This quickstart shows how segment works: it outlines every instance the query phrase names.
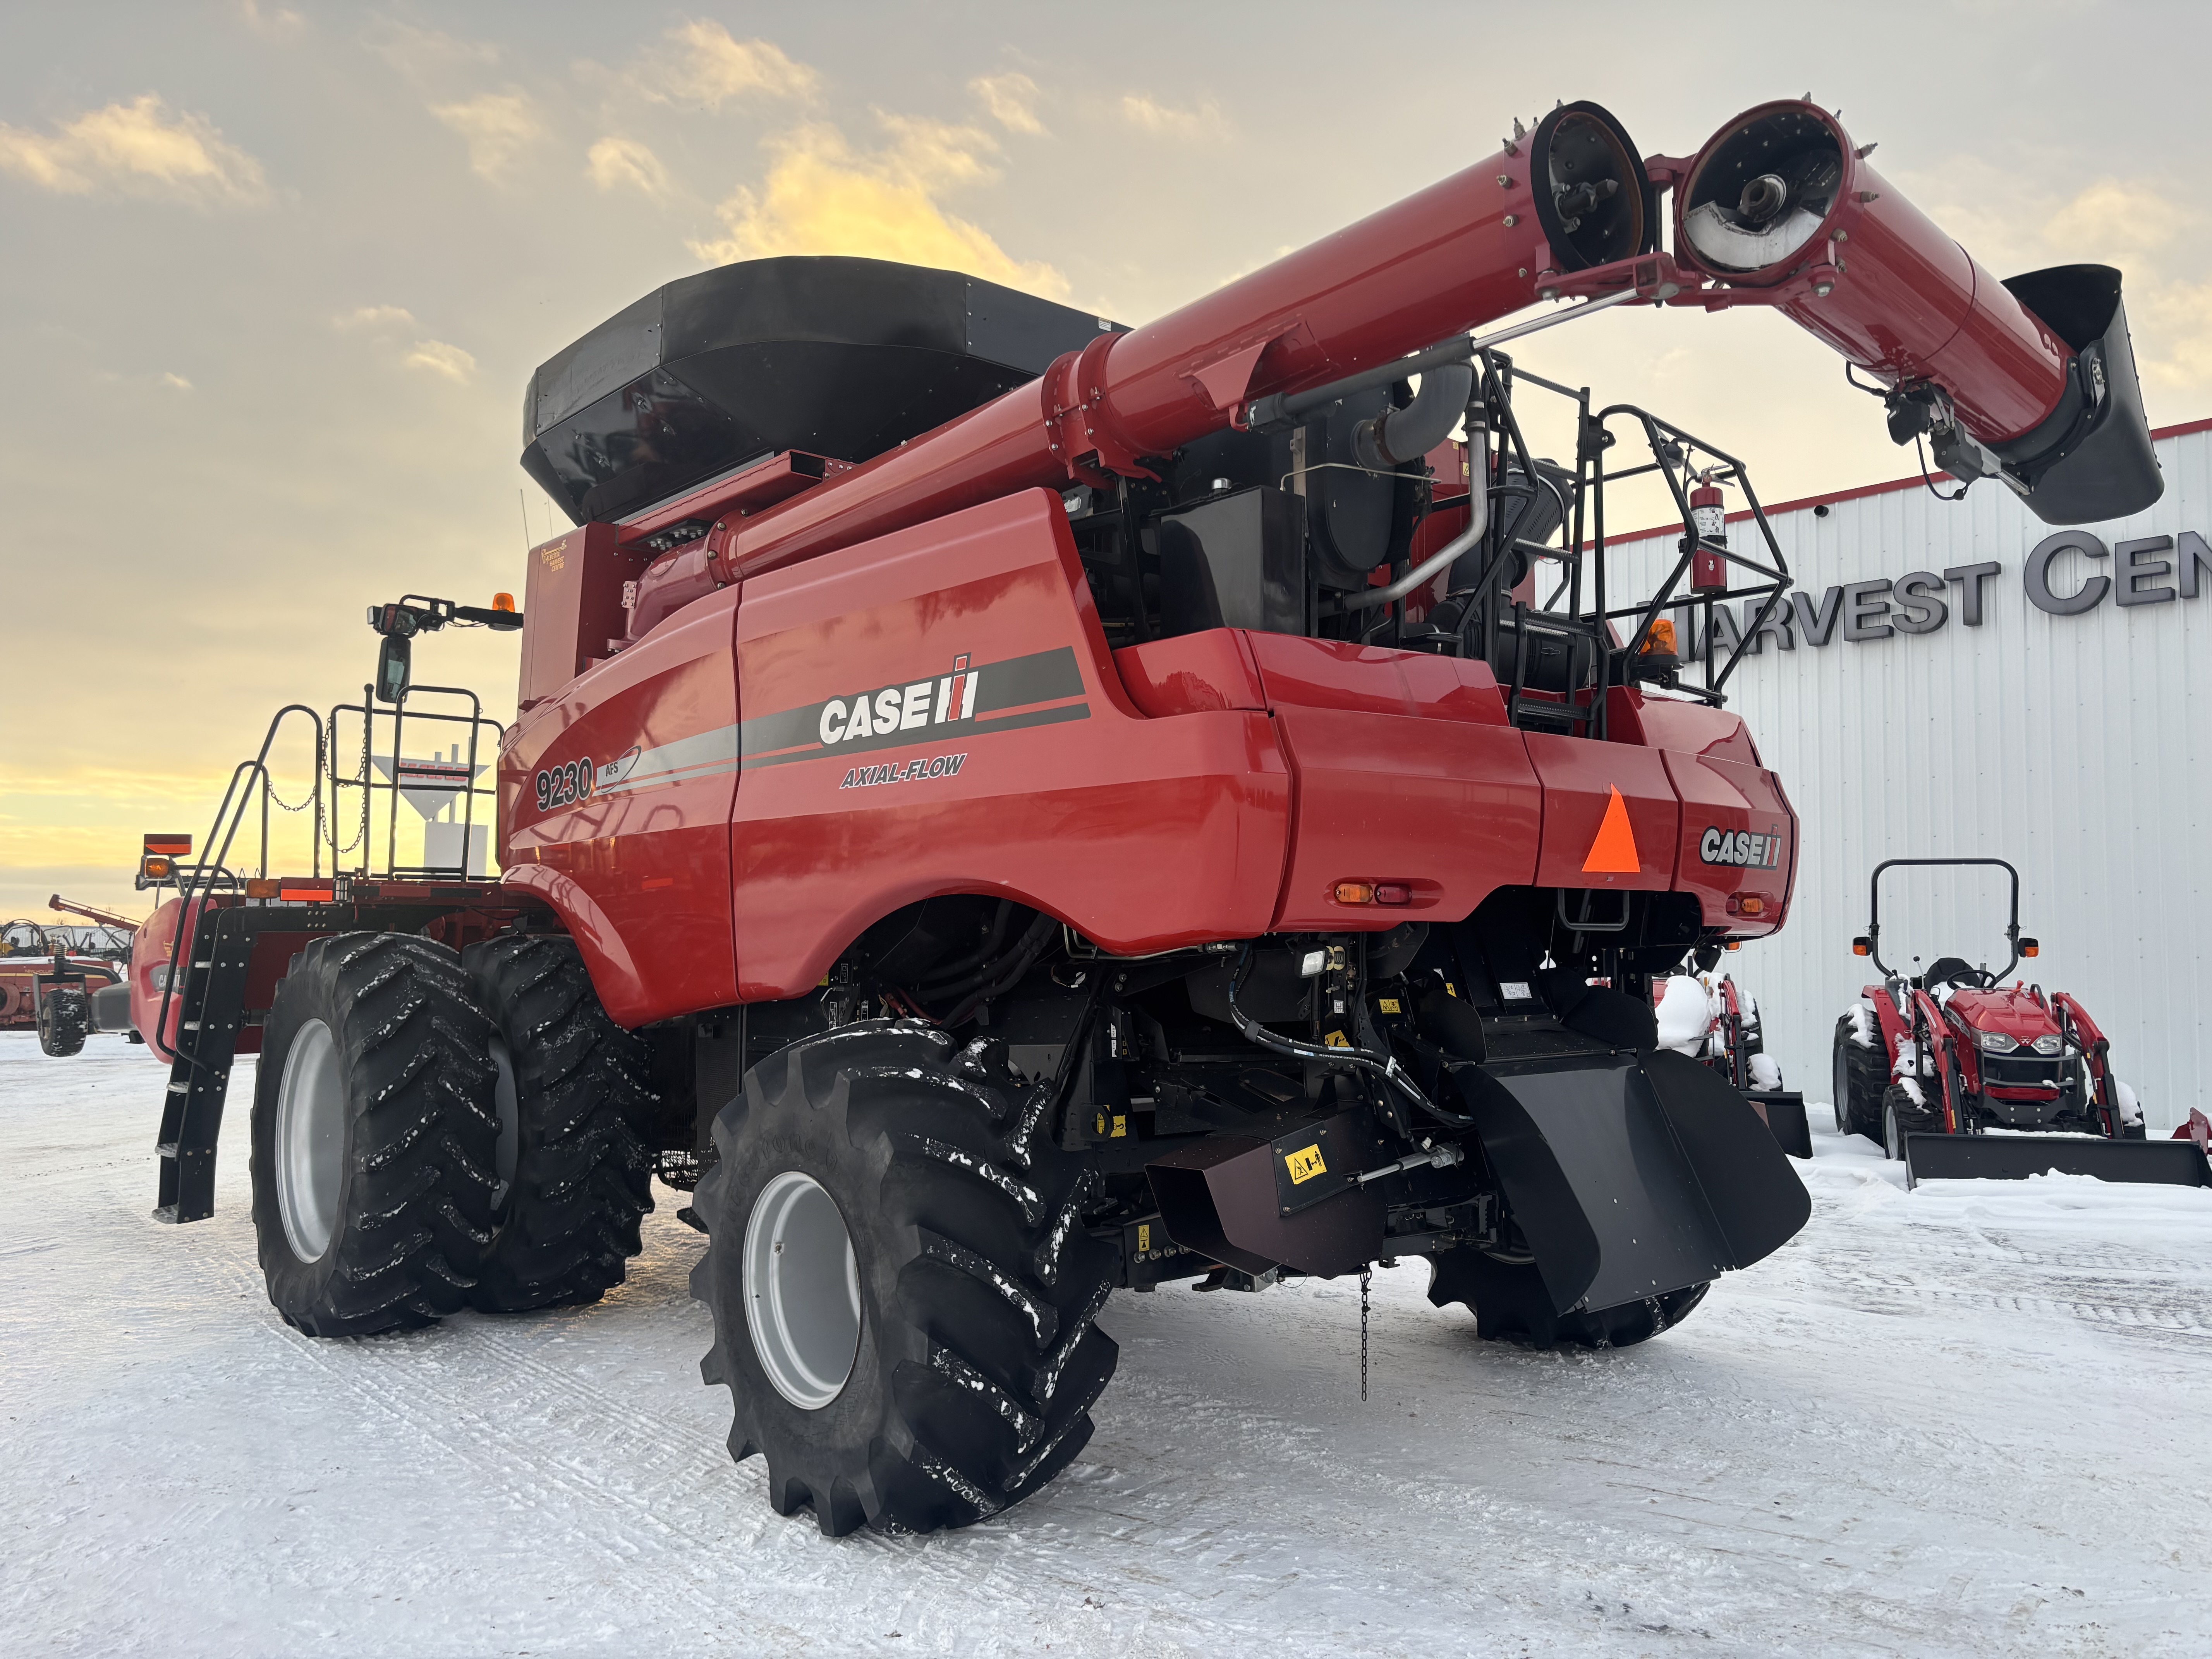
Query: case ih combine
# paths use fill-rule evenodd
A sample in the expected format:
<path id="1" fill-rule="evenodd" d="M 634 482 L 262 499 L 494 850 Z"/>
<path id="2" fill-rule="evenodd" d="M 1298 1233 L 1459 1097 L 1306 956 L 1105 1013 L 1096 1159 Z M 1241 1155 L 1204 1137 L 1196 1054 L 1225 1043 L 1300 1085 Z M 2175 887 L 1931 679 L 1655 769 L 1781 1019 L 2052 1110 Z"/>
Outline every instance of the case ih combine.
<path id="1" fill-rule="evenodd" d="M 2184 1135 L 2160 1143 L 2148 1140 L 2141 1106 L 2111 1064 L 2109 1041 L 2071 994 L 2004 981 L 2023 959 L 2039 955 L 2039 942 L 2021 933 L 2018 871 L 2002 859 L 1892 859 L 1876 866 L 1871 883 L 1868 931 L 1852 946 L 1883 975 L 1838 1021 L 1833 1048 L 1834 1109 L 1838 1132 L 1865 1133 L 1907 1165 L 1908 1181 L 1943 1177 L 2021 1178 L 2053 1170 L 2121 1181 L 2212 1186 L 2203 1151 Z M 2008 960 L 1999 972 L 1949 955 L 1909 975 L 1885 965 L 1880 955 L 1879 891 L 1881 874 L 1889 868 L 1928 866 L 2001 868 L 2009 879 Z"/>
<path id="2" fill-rule="evenodd" d="M 1776 605 L 1790 576 L 1762 515 L 1751 552 L 1702 538 L 1687 490 L 1725 479 L 1758 507 L 1740 460 L 1655 416 L 1540 380 L 1498 349 L 1516 335 L 1615 305 L 1775 306 L 1888 386 L 1893 429 L 2061 522 L 2131 512 L 2159 493 L 2112 270 L 2078 266 L 1998 284 L 1875 174 L 1831 114 L 1789 101 L 1732 120 L 1696 157 L 1643 160 L 1604 110 L 1567 105 L 1446 181 L 1135 330 L 952 274 L 852 259 L 766 259 L 672 283 L 548 361 L 528 390 L 524 464 L 579 526 L 531 556 L 517 723 L 498 736 L 499 880 L 339 862 L 339 791 L 372 776 L 320 780 L 334 875 L 251 880 L 223 870 L 270 753 L 241 768 L 204 861 L 141 935 L 132 984 L 139 1024 L 175 1057 L 161 1140 L 164 1216 L 209 1214 L 218 1123 L 234 1055 L 260 1051 L 252 1130 L 255 1217 L 271 1301 L 300 1329 L 329 1335 L 592 1298 L 621 1279 L 654 1173 L 695 1193 L 715 1339 L 702 1370 L 734 1397 L 733 1455 L 763 1454 L 776 1509 L 811 1507 L 823 1531 L 963 1525 L 1037 1491 L 1079 1453 L 1117 1354 L 1097 1320 L 1110 1291 L 1186 1280 L 1241 1289 L 1426 1255 L 1437 1304 L 1468 1303 L 1485 1336 L 1604 1346 L 1651 1337 L 1800 1228 L 1809 1200 L 1771 1137 L 1724 1077 L 1656 1045 L 1650 981 L 1698 948 L 1781 927 L 1798 857 L 1795 815 L 1722 693 L 1735 659 L 1678 663 L 1657 626 L 1700 557 Z M 1680 560 L 1648 594 L 1607 579 L 1606 486 L 1638 474 L 1665 483 L 1686 527 Z M 1574 452 L 1532 454 L 1516 402 L 1564 395 Z M 393 787 L 417 698 L 385 617 Z M 1483 338 L 1470 332 L 1540 301 L 1580 302 Z"/>

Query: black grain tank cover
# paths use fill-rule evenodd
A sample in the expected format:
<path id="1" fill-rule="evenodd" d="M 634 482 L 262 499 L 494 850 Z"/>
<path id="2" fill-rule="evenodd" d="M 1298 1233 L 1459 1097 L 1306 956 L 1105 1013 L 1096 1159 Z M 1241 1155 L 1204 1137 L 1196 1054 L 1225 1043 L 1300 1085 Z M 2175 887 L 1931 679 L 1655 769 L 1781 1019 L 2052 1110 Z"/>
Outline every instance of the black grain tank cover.
<path id="1" fill-rule="evenodd" d="M 1059 356 L 1119 327 L 1091 314 L 955 272 L 850 257 L 789 257 L 737 263 L 670 283 L 631 305 L 544 363 L 529 381 L 525 404 L 523 467 L 577 522 L 618 520 L 743 464 L 782 450 L 802 450 L 858 464 L 1039 376 Z"/>

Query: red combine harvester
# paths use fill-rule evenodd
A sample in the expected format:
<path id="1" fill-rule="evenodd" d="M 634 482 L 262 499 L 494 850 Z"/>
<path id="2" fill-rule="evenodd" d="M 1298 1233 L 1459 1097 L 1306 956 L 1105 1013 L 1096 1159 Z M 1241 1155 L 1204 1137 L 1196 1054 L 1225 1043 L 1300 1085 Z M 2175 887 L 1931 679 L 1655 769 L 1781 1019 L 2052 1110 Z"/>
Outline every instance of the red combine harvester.
<path id="1" fill-rule="evenodd" d="M 2022 959 L 2038 955 L 2039 941 L 2021 935 L 2018 872 L 2002 859 L 1886 860 L 1873 872 L 1869 928 L 1853 945 L 1882 975 L 1838 1021 L 1832 1053 L 1837 1129 L 1878 1139 L 1889 1158 L 1906 1162 L 1908 1183 L 1930 1178 L 2021 1178 L 2056 1170 L 2124 1182 L 2212 1185 L 2203 1150 L 2188 1139 L 2148 1141 L 2140 1104 L 2111 1066 L 2108 1040 L 2075 998 L 2035 986 L 2002 983 Z M 1906 975 L 1887 966 L 1880 957 L 1879 890 L 1882 872 L 1893 867 L 2001 868 L 2010 880 L 2009 961 L 1996 973 L 1954 956 L 1939 957 L 1923 972 Z"/>
<path id="2" fill-rule="evenodd" d="M 1695 558 L 1717 559 L 1771 610 L 1790 578 L 1741 461 L 1662 418 L 1531 375 L 1499 349 L 1515 337 L 1618 305 L 1777 306 L 1883 382 L 1897 429 L 2060 521 L 2129 513 L 2159 495 L 2113 270 L 2081 266 L 1998 285 L 1876 175 L 1829 113 L 1790 101 L 1734 119 L 1695 158 L 1644 160 L 1603 109 L 1565 105 L 1456 176 L 1136 330 L 954 274 L 848 258 L 762 259 L 671 283 L 546 362 L 528 389 L 524 465 L 578 523 L 530 556 L 517 723 L 497 736 L 500 879 L 342 864 L 337 791 L 376 781 L 318 776 L 334 875 L 286 881 L 223 871 L 250 800 L 266 794 L 268 746 L 235 777 L 205 861 L 141 934 L 131 986 L 139 1024 L 174 1060 L 161 1143 L 164 1216 L 209 1214 L 219 1117 L 234 1054 L 260 1049 L 252 1129 L 255 1220 L 271 1301 L 295 1327 L 326 1335 L 593 1298 L 621 1280 L 654 1174 L 686 1188 L 709 1243 L 692 1283 L 716 1330 L 703 1375 L 733 1395 L 732 1455 L 764 1455 L 776 1509 L 811 1507 L 823 1531 L 963 1525 L 1039 1490 L 1082 1448 L 1117 1352 L 1096 1321 L 1113 1288 L 1242 1288 L 1426 1255 L 1435 1303 L 1468 1302 L 1484 1336 L 1609 1346 L 1654 1336 L 1803 1224 L 1808 1194 L 1739 1091 L 1657 1043 L 1649 982 L 1700 946 L 1771 934 L 1784 920 L 1798 853 L 1795 814 L 1722 692 L 1741 653 L 1677 662 L 1660 627 Z M 1685 527 L 1680 560 L 1648 595 L 1607 583 L 1606 488 L 1635 476 L 1665 483 Z M 416 600 L 380 617 L 391 769 L 396 791 L 412 703 L 404 625 L 462 611 Z M 1709 534 L 1688 494 L 1700 477 L 1737 486 L 1755 514 L 1751 552 Z M 1516 407 L 1527 395 L 1563 397 L 1577 435 L 1565 462 L 1532 453 Z M 1478 338 L 1471 330 L 1555 299 L 1584 302 Z"/>

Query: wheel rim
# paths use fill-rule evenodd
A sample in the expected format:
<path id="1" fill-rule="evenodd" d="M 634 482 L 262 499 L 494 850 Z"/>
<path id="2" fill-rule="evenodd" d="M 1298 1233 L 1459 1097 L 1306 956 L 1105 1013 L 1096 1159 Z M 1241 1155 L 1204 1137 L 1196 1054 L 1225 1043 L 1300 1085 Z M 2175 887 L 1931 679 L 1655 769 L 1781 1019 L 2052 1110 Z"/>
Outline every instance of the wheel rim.
<path id="1" fill-rule="evenodd" d="M 1848 1109 L 1848 1058 L 1843 1044 L 1839 1042 L 1835 1049 L 1832 1079 L 1832 1107 L 1838 1133 L 1849 1133 L 1851 1127 Z"/>
<path id="2" fill-rule="evenodd" d="M 328 1250 L 335 1229 L 343 1176 L 344 1090 L 337 1046 L 327 1024 L 312 1019 L 300 1027 L 287 1054 L 280 1085 L 275 1140 L 278 1207 L 287 1238 L 295 1255 L 306 1262 L 318 1260 Z"/>
<path id="3" fill-rule="evenodd" d="M 1883 1124 L 1886 1157 L 1893 1161 L 1902 1158 L 1901 1133 L 1894 1106 L 1885 1107 Z"/>
<path id="4" fill-rule="evenodd" d="M 809 1176 L 796 1170 L 778 1175 L 761 1191 L 747 1224 L 744 1249 L 744 1281 L 747 1320 L 757 1356 L 771 1383 L 786 1400 L 804 1410 L 819 1410 L 837 1398 L 854 1370 L 861 1328 L 857 1261 L 848 1230 L 830 1194 Z"/>
<path id="5" fill-rule="evenodd" d="M 495 1036 L 489 1043 L 489 1054 L 496 1070 L 495 1097 L 499 1128 L 495 1160 L 495 1182 L 491 1201 L 495 1211 L 504 1203 L 515 1174 L 519 1152 L 519 1100 L 510 1048 L 503 1040 Z"/>

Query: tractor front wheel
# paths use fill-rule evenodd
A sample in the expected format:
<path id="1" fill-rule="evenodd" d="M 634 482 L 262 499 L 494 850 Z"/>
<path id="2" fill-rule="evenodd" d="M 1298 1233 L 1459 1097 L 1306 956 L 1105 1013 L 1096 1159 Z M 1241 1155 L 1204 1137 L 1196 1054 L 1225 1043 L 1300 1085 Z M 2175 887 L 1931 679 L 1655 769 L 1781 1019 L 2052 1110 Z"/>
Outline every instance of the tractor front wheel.
<path id="1" fill-rule="evenodd" d="M 416 935 L 349 933 L 311 940 L 277 989 L 265 1028 L 251 1121 L 252 1206 L 259 1255 L 270 1300 L 286 1322 L 313 1336 L 350 1336 L 427 1323 L 463 1307 L 489 1233 L 497 1131 L 489 1023 L 471 995 L 459 960 L 449 949 Z"/>
<path id="2" fill-rule="evenodd" d="M 792 1045 L 756 1066 L 713 1130 L 719 1158 L 695 1199 L 711 1238 L 691 1287 L 712 1311 L 715 1340 L 701 1374 L 733 1395 L 732 1456 L 765 1455 L 770 1504 L 783 1515 L 810 1506 L 823 1534 L 840 1536 L 860 1526 L 924 1532 L 974 1523 L 1038 1491 L 1076 1456 L 1092 1433 L 1089 1410 L 1112 1373 L 1119 1351 L 1093 1323 L 1110 1290 L 1114 1253 L 1084 1231 L 1082 1214 L 1100 1192 L 1096 1172 L 1053 1144 L 1046 1088 L 1024 1088 L 995 1042 L 957 1050 L 944 1031 L 916 1022 L 873 1022 L 843 1027 Z"/>
<path id="3" fill-rule="evenodd" d="M 60 984 L 44 990 L 38 999 L 36 1021 L 40 1052 L 51 1057 L 68 1057 L 81 1052 L 85 1043 L 89 1026 L 88 1000 L 82 987 Z"/>

